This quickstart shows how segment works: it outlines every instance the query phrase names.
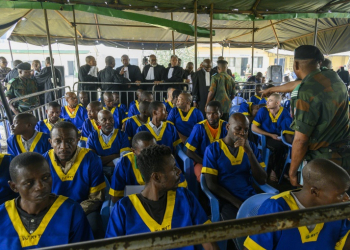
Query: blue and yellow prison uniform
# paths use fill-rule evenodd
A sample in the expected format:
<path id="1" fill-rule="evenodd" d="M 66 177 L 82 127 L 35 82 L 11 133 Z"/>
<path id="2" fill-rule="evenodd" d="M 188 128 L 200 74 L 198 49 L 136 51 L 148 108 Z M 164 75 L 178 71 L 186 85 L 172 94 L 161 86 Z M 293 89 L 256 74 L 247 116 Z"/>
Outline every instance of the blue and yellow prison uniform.
<path id="1" fill-rule="evenodd" d="M 99 127 L 96 123 L 94 119 L 92 120 L 91 121 L 88 117 L 84 122 L 82 126 L 81 138 L 79 139 L 86 142 L 87 141 L 89 136 L 95 131 L 99 132 L 100 128 Z"/>
<path id="2" fill-rule="evenodd" d="M 61 110 L 61 118 L 63 118 L 70 121 L 71 122 L 76 126 L 79 131 L 81 131 L 84 121 L 88 118 L 87 109 L 80 104 L 78 105 L 77 105 L 73 114 L 68 110 L 67 106 L 62 107 Z"/>
<path id="3" fill-rule="evenodd" d="M 185 188 L 179 188 L 167 192 L 167 203 L 163 221 L 161 225 L 159 224 L 149 215 L 136 194 L 131 195 L 123 198 L 117 202 L 112 211 L 107 228 L 106 234 L 106 238 L 151 232 L 168 230 L 190 226 L 210 223 L 203 209 L 198 201 L 192 193 Z M 190 250 L 195 249 L 194 246 L 187 246 L 176 249 Z"/>
<path id="4" fill-rule="evenodd" d="M 223 138 L 227 135 L 227 131 L 226 127 L 227 123 L 226 121 L 220 120 L 219 121 L 218 131 L 215 138 L 213 138 L 213 136 L 209 128 L 209 125 L 206 119 L 203 121 L 195 125 L 185 145 L 186 148 L 194 152 L 203 158 L 206 147 L 215 141 L 216 141 Z"/>
<path id="5" fill-rule="evenodd" d="M 125 104 L 123 104 L 119 103 L 117 106 L 118 108 L 122 110 L 122 111 L 125 115 L 126 117 L 128 114 L 128 110 Z"/>
<path id="6" fill-rule="evenodd" d="M 269 133 L 280 135 L 282 131 L 284 135 L 285 134 L 289 134 L 294 135 L 294 131 L 290 128 L 290 124 L 292 123 L 292 119 L 290 114 L 287 110 L 282 107 L 281 106 L 279 110 L 275 117 L 274 117 L 266 107 L 262 107 L 264 108 L 260 108 L 252 123 L 259 127 L 263 130 Z"/>
<path id="7" fill-rule="evenodd" d="M 121 104 L 118 104 L 120 105 L 114 107 L 109 111 L 112 113 L 114 121 L 114 128 L 122 129 L 122 124 L 124 119 L 128 117 L 127 116 L 125 112 L 121 107 L 120 109 Z M 109 110 L 105 107 L 102 109 L 107 110 Z"/>
<path id="8" fill-rule="evenodd" d="M 129 140 L 131 140 L 134 136 L 135 135 L 138 128 L 142 125 L 137 118 L 137 115 L 130 117 L 126 119 L 124 119 L 125 125 L 125 129 L 124 127 L 125 132 L 127 135 Z M 148 124 L 150 121 L 150 116 L 147 121 Z"/>
<path id="9" fill-rule="evenodd" d="M 241 113 L 246 116 L 251 116 L 252 114 L 252 105 L 256 105 L 252 102 L 244 102 L 240 104 L 240 107 L 238 112 Z"/>
<path id="10" fill-rule="evenodd" d="M 75 162 L 67 174 L 64 174 L 61 168 L 57 163 L 55 157 L 54 150 L 49 151 L 43 155 L 48 162 L 51 170 L 52 184 L 52 193 L 59 195 L 63 195 L 68 197 L 80 203 L 83 201 L 88 199 L 89 194 L 97 192 L 105 188 L 106 184 L 104 178 L 102 164 L 101 159 L 93 152 L 89 149 L 85 148 L 81 148 Z"/>
<path id="11" fill-rule="evenodd" d="M 310 232 L 306 226 L 296 228 L 273 232 L 248 236 L 243 245 L 249 250 L 293 250 L 298 249 L 298 250 L 321 249 L 334 249 L 339 250 L 343 249 L 345 243 L 348 237 L 350 228 L 350 224 L 348 220 L 340 220 L 336 221 L 316 224 L 315 228 Z M 259 209 L 258 215 L 262 215 L 275 213 L 294 210 L 300 210 L 294 198 L 291 194 L 291 191 L 287 191 L 272 197 L 264 202 Z"/>
<path id="12" fill-rule="evenodd" d="M 52 126 L 48 121 L 48 119 L 44 119 L 46 120 L 38 121 L 38 122 L 35 127 L 35 130 L 41 132 L 48 134 L 50 134 L 51 130 L 52 130 Z M 67 121 L 66 119 L 60 118 L 57 122 L 58 124 L 58 122 Z"/>
<path id="13" fill-rule="evenodd" d="M 165 100 L 163 102 L 164 106 L 165 104 L 166 110 L 168 113 L 168 115 L 173 107 L 174 109 L 174 104 L 173 106 L 172 102 L 167 102 L 169 101 Z"/>
<path id="14" fill-rule="evenodd" d="M 47 151 L 51 149 L 51 145 L 49 142 L 50 136 L 51 135 L 40 132 L 38 132 L 33 141 L 30 148 L 29 152 L 36 152 L 42 154 L 46 153 Z M 23 144 L 22 140 L 21 135 L 12 135 L 7 139 L 8 149 L 8 154 L 15 156 L 19 155 L 19 154 L 27 152 Z"/>
<path id="15" fill-rule="evenodd" d="M 111 186 L 109 192 L 109 194 L 115 197 L 124 197 L 124 192 L 125 186 L 130 185 L 145 185 L 145 183 L 141 173 L 137 166 L 135 153 L 131 152 L 126 154 L 125 154 L 117 164 L 114 171 L 111 182 Z M 178 186 L 187 188 L 187 182 L 185 179 L 183 174 L 181 172 L 180 177 L 180 182 Z"/>
<path id="16" fill-rule="evenodd" d="M 263 97 L 259 102 L 258 104 L 260 105 L 261 104 L 265 104 L 265 106 L 267 102 L 267 98 L 265 97 Z"/>
<path id="17" fill-rule="evenodd" d="M 130 106 L 128 112 L 128 117 L 132 117 L 132 116 L 140 114 L 139 107 L 139 102 L 137 101 L 135 101 L 135 103 L 131 105 Z"/>
<path id="18" fill-rule="evenodd" d="M 93 240 L 93 235 L 91 229 L 84 212 L 80 205 L 76 202 L 64 196 L 58 196 L 56 200 L 45 215 L 38 228 L 31 234 L 27 231 L 22 222 L 16 207 L 14 199 L 6 202 L 6 203 L 0 206 L 0 215 L 1 219 L 0 226 L 3 229 L 0 236 L 0 249 L 27 249 L 40 248 L 78 242 Z"/>
<path id="19" fill-rule="evenodd" d="M 291 101 L 290 100 L 286 100 L 283 105 L 284 108 L 289 112 L 290 112 Z"/>
<path id="20" fill-rule="evenodd" d="M 240 146 L 236 157 L 231 153 L 228 147 L 222 139 L 221 139 L 209 145 L 206 150 L 204 155 L 202 173 L 214 175 L 218 177 L 218 183 L 239 200 L 244 201 L 256 193 L 252 185 L 251 165 L 243 147 Z M 261 158 L 258 150 L 254 143 L 249 142 L 251 148 L 255 154 L 256 158 L 262 167 L 266 167 Z"/>
<path id="21" fill-rule="evenodd" d="M 167 118 L 168 121 L 172 122 L 175 126 L 177 131 L 183 135 L 187 137 L 189 137 L 194 126 L 198 123 L 204 120 L 203 114 L 202 113 L 199 109 L 192 107 L 190 109 L 186 116 L 184 116 L 182 112 L 179 108 L 175 107 L 170 112 Z"/>
<path id="22" fill-rule="evenodd" d="M 253 103 L 254 105 L 258 105 L 259 103 L 262 99 L 260 96 L 256 95 L 252 96 L 251 96 L 249 101 Z"/>
<path id="23" fill-rule="evenodd" d="M 18 194 L 12 191 L 12 190 L 9 186 L 8 181 L 11 180 L 9 172 L 9 167 L 10 163 L 14 157 L 12 155 L 4 154 L 0 154 L 0 205 L 7 201 L 12 199 L 18 196 Z"/>
<path id="24" fill-rule="evenodd" d="M 171 122 L 167 121 L 162 123 L 164 124 L 163 125 L 161 130 L 159 136 L 156 135 L 152 127 L 147 123 L 138 128 L 136 132 L 137 133 L 141 131 L 145 131 L 149 132 L 154 136 L 156 140 L 158 145 L 165 145 L 169 147 L 173 150 L 177 145 L 181 143 L 181 140 L 174 125 Z"/>
<path id="25" fill-rule="evenodd" d="M 100 131 L 95 131 L 88 137 L 87 144 L 87 148 L 92 149 L 96 152 L 97 155 L 102 156 L 108 156 L 114 154 L 121 154 L 121 153 L 126 151 L 130 151 L 130 143 L 125 133 L 118 129 L 114 129 L 113 135 L 111 137 L 108 143 L 106 144 L 100 134 Z"/>

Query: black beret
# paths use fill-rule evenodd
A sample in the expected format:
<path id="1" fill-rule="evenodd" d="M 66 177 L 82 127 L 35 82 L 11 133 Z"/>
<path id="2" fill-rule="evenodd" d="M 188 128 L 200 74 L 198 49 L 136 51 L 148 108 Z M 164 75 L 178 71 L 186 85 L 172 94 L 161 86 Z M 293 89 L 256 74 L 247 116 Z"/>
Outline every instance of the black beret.
<path id="1" fill-rule="evenodd" d="M 31 70 L 31 65 L 30 64 L 25 62 L 26 63 L 22 63 L 17 66 L 17 69 L 24 70 Z"/>
<path id="2" fill-rule="evenodd" d="M 320 50 L 315 46 L 311 45 L 302 45 L 295 49 L 294 54 L 294 59 L 297 60 L 303 60 L 314 59 L 318 61 L 323 61 L 324 59 L 324 57 Z"/>

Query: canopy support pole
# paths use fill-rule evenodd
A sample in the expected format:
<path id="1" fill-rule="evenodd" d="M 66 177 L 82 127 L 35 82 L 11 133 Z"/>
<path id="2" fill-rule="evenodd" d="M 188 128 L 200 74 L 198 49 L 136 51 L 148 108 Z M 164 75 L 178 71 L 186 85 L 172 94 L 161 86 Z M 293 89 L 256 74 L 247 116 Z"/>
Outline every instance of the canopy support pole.
<path id="1" fill-rule="evenodd" d="M 57 88 L 57 81 L 55 73 L 54 63 L 52 51 L 51 44 L 50 34 L 48 20 L 47 14 L 47 10 L 45 8 L 44 11 L 45 23 L 46 27 L 47 39 L 49 50 L 51 66 L 52 75 L 52 79 L 54 87 L 55 88 Z M 54 90 L 55 99 L 58 99 L 56 90 L 55 92 Z"/>
<path id="2" fill-rule="evenodd" d="M 315 20 L 314 34 L 314 38 L 313 45 L 316 46 L 317 44 L 317 37 L 318 23 L 318 19 Z"/>
<path id="3" fill-rule="evenodd" d="M 251 68 L 251 76 L 255 75 L 254 74 L 254 51 L 255 35 L 255 21 L 253 21 L 253 25 L 252 40 L 252 60 L 251 65 L 252 63 Z"/>
<path id="4" fill-rule="evenodd" d="M 194 18 L 195 24 L 194 22 L 195 28 L 195 33 L 194 31 L 195 38 L 195 42 L 194 40 L 195 44 L 195 69 L 197 69 L 197 52 L 198 48 L 197 43 L 197 0 L 195 0 L 194 3 Z"/>
<path id="5" fill-rule="evenodd" d="M 174 35 L 174 31 L 172 31 L 172 43 L 173 55 L 177 54 L 175 52 L 175 44 Z M 173 12 L 171 12 L 171 19 L 173 22 Z"/>
<path id="6" fill-rule="evenodd" d="M 279 65 L 279 47 L 277 47 L 277 56 L 276 65 Z"/>
<path id="7" fill-rule="evenodd" d="M 210 59 L 212 63 L 213 59 L 213 46 L 212 42 L 213 43 L 212 39 L 213 39 L 212 35 L 213 33 L 213 29 L 212 25 L 213 19 L 213 12 L 214 4 L 211 4 L 210 9 Z"/>
<path id="8" fill-rule="evenodd" d="M 74 6 L 72 6 L 73 14 L 73 18 L 74 24 L 73 22 L 75 35 L 74 41 L 75 47 L 75 51 L 77 67 L 77 71 L 79 70 L 80 66 L 79 53 L 78 44 L 77 33 L 76 20 Z"/>
<path id="9" fill-rule="evenodd" d="M 9 48 L 11 56 L 12 64 L 14 62 L 12 49 L 11 46 L 10 40 L 8 39 Z"/>

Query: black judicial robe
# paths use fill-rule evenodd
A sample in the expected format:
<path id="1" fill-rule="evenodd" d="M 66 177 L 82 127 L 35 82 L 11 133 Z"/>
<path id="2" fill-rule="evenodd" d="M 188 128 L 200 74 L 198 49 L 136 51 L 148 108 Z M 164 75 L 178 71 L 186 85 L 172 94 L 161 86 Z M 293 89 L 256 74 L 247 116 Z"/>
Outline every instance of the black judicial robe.
<path id="1" fill-rule="evenodd" d="M 145 82 L 151 82 L 153 83 L 155 81 L 162 81 L 164 76 L 165 67 L 161 65 L 156 65 L 158 66 L 154 67 L 154 75 L 155 79 L 153 80 L 146 80 L 147 75 L 150 68 L 151 67 L 153 66 L 149 65 L 146 65 L 143 69 L 142 74 L 144 83 Z"/>
<path id="2" fill-rule="evenodd" d="M 183 82 L 183 68 L 179 67 L 180 66 L 175 66 L 174 69 L 173 73 L 171 78 L 168 78 L 168 73 L 171 67 L 166 68 L 166 70 L 164 72 L 164 81 L 167 82 Z"/>
<path id="3" fill-rule="evenodd" d="M 143 80 L 141 72 L 139 67 L 135 65 L 130 65 L 130 64 L 126 67 L 128 67 L 129 75 L 129 79 L 125 78 L 124 75 L 120 75 L 120 70 L 126 66 L 121 66 L 117 68 L 116 69 L 117 74 L 121 77 L 123 83 L 133 83 L 137 81 L 141 81 Z"/>
<path id="4" fill-rule="evenodd" d="M 192 92 L 193 98 L 197 103 L 198 104 L 198 108 L 203 114 L 205 118 L 205 106 L 207 99 L 210 86 L 206 86 L 205 73 L 206 72 L 202 69 L 196 72 L 195 72 L 192 78 L 193 88 Z M 210 76 L 212 76 L 211 73 Z"/>
<path id="5" fill-rule="evenodd" d="M 4 79 L 4 82 L 8 83 L 11 79 L 18 77 L 19 75 L 17 68 L 12 69 L 9 73 L 8 73 Z"/>
<path id="6" fill-rule="evenodd" d="M 54 87 L 52 80 L 52 73 L 51 66 L 42 69 L 39 74 L 34 77 L 37 83 L 37 85 L 38 91 L 42 91 L 47 90 L 55 88 Z M 40 103 L 42 104 L 51 102 L 55 100 L 54 92 L 50 92 L 48 93 L 43 94 L 45 95 L 40 95 Z M 61 87 L 62 85 L 62 79 L 61 72 L 56 68 L 55 67 L 55 72 L 57 87 Z M 58 98 L 62 97 L 63 95 L 62 91 L 58 91 L 57 94 Z"/>
<path id="7" fill-rule="evenodd" d="M 217 74 L 218 73 L 217 66 L 211 69 L 211 75 Z M 229 69 L 227 69 L 227 74 L 229 74 L 232 78 L 232 71 Z"/>
<path id="8" fill-rule="evenodd" d="M 91 66 L 87 64 L 85 65 L 84 65 L 79 68 L 78 75 L 79 82 L 96 82 L 98 81 L 97 77 L 96 77 L 89 75 L 88 74 L 91 68 Z M 82 84 L 81 90 L 95 90 L 97 89 L 96 85 L 90 84 Z"/>
<path id="9" fill-rule="evenodd" d="M 191 79 L 192 79 L 195 72 L 191 71 L 191 72 L 188 70 L 184 70 L 183 75 L 183 79 L 187 79 L 189 75 L 191 75 Z"/>
<path id="10" fill-rule="evenodd" d="M 101 82 L 111 82 L 120 83 L 118 84 L 113 85 L 109 84 L 101 84 L 101 87 L 103 91 L 109 91 L 120 90 L 120 84 L 122 81 L 121 77 L 112 67 L 108 66 L 106 66 L 105 69 L 102 70 L 98 72 L 98 81 Z"/>

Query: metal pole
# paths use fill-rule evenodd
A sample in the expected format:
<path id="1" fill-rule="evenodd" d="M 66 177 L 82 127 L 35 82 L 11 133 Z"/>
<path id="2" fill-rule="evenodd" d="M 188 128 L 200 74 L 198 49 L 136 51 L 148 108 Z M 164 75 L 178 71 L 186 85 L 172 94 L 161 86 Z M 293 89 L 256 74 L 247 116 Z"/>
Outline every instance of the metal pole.
<path id="1" fill-rule="evenodd" d="M 11 126 L 13 123 L 12 111 L 11 110 L 8 102 L 5 96 L 4 89 L 4 87 L 0 85 L 0 97 L 7 116 L 7 117 L 8 120 Z M 7 131 L 6 127 L 4 124 L 5 130 L 6 131 Z M 4 119 L 4 117 L 1 118 Z"/>
<path id="2" fill-rule="evenodd" d="M 213 29 L 212 25 L 213 19 L 213 9 L 214 4 L 211 4 L 210 11 L 210 59 L 212 63 L 213 59 L 213 47 L 212 40 L 213 36 L 212 38 Z"/>
<path id="3" fill-rule="evenodd" d="M 197 69 L 197 49 L 198 51 L 197 42 L 197 0 L 195 0 L 194 3 L 194 16 L 195 24 L 194 22 L 195 28 L 195 35 L 194 33 L 195 37 L 195 69 Z"/>
<path id="4" fill-rule="evenodd" d="M 175 56 L 175 44 L 174 35 L 174 31 L 172 31 L 172 45 L 173 53 Z M 171 19 L 173 22 L 173 14 L 171 11 Z"/>
<path id="5" fill-rule="evenodd" d="M 313 45 L 316 46 L 317 44 L 317 37 L 318 23 L 318 19 L 315 20 L 314 35 L 314 41 Z"/>
<path id="6" fill-rule="evenodd" d="M 279 58 L 279 48 L 277 45 L 277 56 L 276 65 L 279 65 L 279 60 L 278 62 Z"/>
<path id="7" fill-rule="evenodd" d="M 255 21 L 253 21 L 253 25 L 252 40 L 252 56 L 251 75 L 252 77 L 254 74 L 254 70 L 253 72 L 254 68 L 254 50 L 255 34 Z"/>
<path id="8" fill-rule="evenodd" d="M 10 40 L 8 39 L 9 48 L 11 56 L 12 64 L 14 62 L 12 50 Z"/>
<path id="9" fill-rule="evenodd" d="M 55 88 L 57 88 L 57 81 L 55 73 L 54 62 L 52 52 L 51 43 L 49 27 L 47 14 L 47 10 L 45 8 L 44 10 L 45 22 L 47 35 L 47 39 L 49 50 L 51 66 L 52 75 L 52 79 L 54 87 Z M 56 91 L 54 91 L 55 100 L 56 99 L 58 99 Z"/>
<path id="10" fill-rule="evenodd" d="M 74 6 L 72 6 L 73 14 L 73 23 L 75 36 L 74 40 L 75 46 L 75 51 L 77 67 L 77 70 L 79 70 L 80 66 L 79 54 L 78 45 L 77 33 L 76 24 L 76 20 Z"/>

